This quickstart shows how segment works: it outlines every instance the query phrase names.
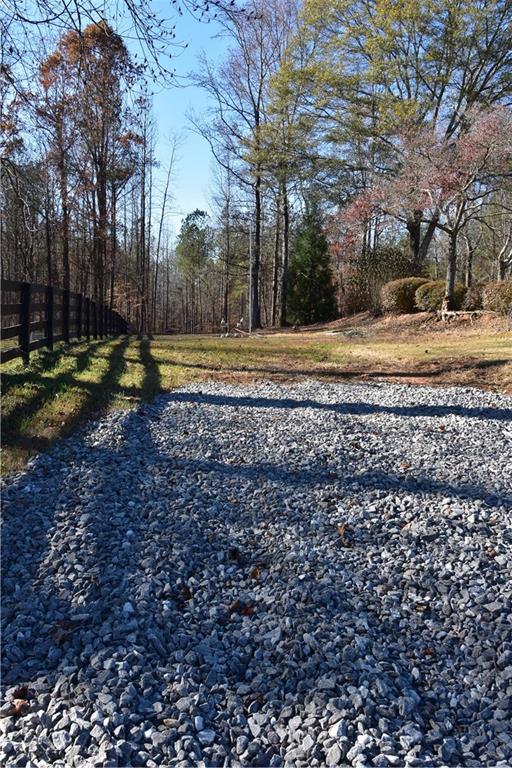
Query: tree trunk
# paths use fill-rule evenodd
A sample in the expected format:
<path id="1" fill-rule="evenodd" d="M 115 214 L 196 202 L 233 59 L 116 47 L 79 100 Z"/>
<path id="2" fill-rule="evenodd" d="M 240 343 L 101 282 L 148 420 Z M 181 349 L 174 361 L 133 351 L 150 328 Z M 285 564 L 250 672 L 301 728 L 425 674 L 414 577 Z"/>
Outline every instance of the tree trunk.
<path id="1" fill-rule="evenodd" d="M 58 164 L 59 168 L 59 181 L 62 210 L 62 250 L 63 272 L 63 288 L 70 291 L 70 273 L 69 250 L 69 211 L 68 196 L 67 173 L 63 143 L 63 138 L 59 133 L 59 160 Z"/>
<path id="2" fill-rule="evenodd" d="M 287 325 L 287 310 L 288 288 L 289 251 L 289 207 L 287 191 L 285 182 L 282 187 L 283 221 L 282 257 L 281 301 L 280 324 L 283 327 Z"/>
<path id="3" fill-rule="evenodd" d="M 427 257 L 428 250 L 434 235 L 437 226 L 438 218 L 434 217 L 428 224 L 420 244 L 418 255 L 417 267 L 419 271 L 422 271 Z"/>
<path id="4" fill-rule="evenodd" d="M 279 271 L 279 256 L 280 234 L 281 204 L 281 194 L 279 193 L 277 200 L 276 212 L 275 229 L 274 256 L 273 267 L 272 297 L 271 314 L 271 325 L 276 326 L 277 318 Z"/>
<path id="5" fill-rule="evenodd" d="M 117 195 L 114 183 L 112 183 L 111 190 L 111 269 L 110 292 L 110 301 L 109 305 L 111 310 L 113 309 L 114 301 L 115 271 L 116 267 L 117 243 L 116 216 L 116 207 L 117 200 L 116 195 Z"/>
<path id="6" fill-rule="evenodd" d="M 45 210 L 45 227 L 46 249 L 47 271 L 48 283 L 49 287 L 53 285 L 53 276 L 52 253 L 52 242 L 50 221 L 49 212 L 49 201 L 47 195 Z"/>
<path id="7" fill-rule="evenodd" d="M 453 300 L 456 277 L 457 247 L 457 240 L 458 230 L 454 229 L 450 232 L 449 239 L 448 257 L 445 288 L 445 296 L 443 304 L 443 309 L 450 311 L 454 309 L 454 304 Z"/>
<path id="8" fill-rule="evenodd" d="M 468 289 L 472 284 L 472 278 L 474 249 L 470 240 L 469 237 L 466 237 L 466 253 L 465 276 L 465 285 Z"/>
<path id="9" fill-rule="evenodd" d="M 422 212 L 418 210 L 415 210 L 411 218 L 407 221 L 406 226 L 408 233 L 409 256 L 411 263 L 411 273 L 415 274 L 418 269 L 421 240 L 421 222 Z"/>
<path id="10" fill-rule="evenodd" d="M 254 247 L 252 255 L 251 274 L 251 328 L 254 330 L 261 328 L 261 320 L 259 298 L 259 284 L 261 249 L 261 222 L 262 216 L 261 193 L 261 176 L 259 167 L 256 172 L 256 178 L 254 190 L 255 194 L 255 230 Z"/>
<path id="11" fill-rule="evenodd" d="M 98 171 L 97 184 L 98 225 L 97 236 L 97 267 L 99 278 L 99 291 L 98 300 L 101 308 L 105 302 L 105 272 L 107 248 L 107 184 L 106 171 L 102 168 Z M 100 334 L 103 333 L 103 324 L 104 326 L 103 314 L 100 313 Z"/>

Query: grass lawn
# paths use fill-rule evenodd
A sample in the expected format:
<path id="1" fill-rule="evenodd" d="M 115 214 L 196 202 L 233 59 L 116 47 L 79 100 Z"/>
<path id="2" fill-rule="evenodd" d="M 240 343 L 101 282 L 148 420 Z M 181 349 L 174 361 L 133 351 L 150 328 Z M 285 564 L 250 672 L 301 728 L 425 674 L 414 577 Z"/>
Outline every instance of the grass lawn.
<path id="1" fill-rule="evenodd" d="M 151 341 L 126 337 L 71 346 L 33 355 L 27 369 L 18 359 L 2 366 L 2 411 L 3 475 L 22 469 L 30 455 L 44 449 L 56 439 L 70 433 L 79 423 L 109 408 L 130 408 L 142 400 L 151 400 L 159 391 L 167 391 L 191 381 L 210 378 L 241 383 L 267 378 L 290 382 L 306 377 L 343 381 L 352 379 L 400 381 L 427 384 L 477 386 L 512 392 L 512 343 L 510 334 L 503 332 L 439 333 L 375 332 L 367 329 L 362 333 L 348 329 L 346 333 L 309 332 L 266 335 L 243 339 L 196 336 L 157 337 Z"/>

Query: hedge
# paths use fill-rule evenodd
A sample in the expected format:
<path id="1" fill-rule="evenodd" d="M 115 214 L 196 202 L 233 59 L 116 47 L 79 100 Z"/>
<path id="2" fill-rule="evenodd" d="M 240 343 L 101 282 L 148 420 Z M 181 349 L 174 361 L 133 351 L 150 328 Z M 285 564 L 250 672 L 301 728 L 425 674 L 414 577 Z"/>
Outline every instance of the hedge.
<path id="1" fill-rule="evenodd" d="M 483 299 L 482 304 L 484 309 L 506 315 L 512 311 L 512 280 L 492 283 L 487 284 L 483 291 Z"/>
<path id="2" fill-rule="evenodd" d="M 381 299 L 382 309 L 388 312 L 411 313 L 415 311 L 415 293 L 419 286 L 428 282 L 428 278 L 418 277 L 408 277 L 387 282 L 381 289 Z"/>
<path id="3" fill-rule="evenodd" d="M 467 311 L 472 311 L 481 310 L 483 305 L 483 291 L 485 286 L 483 284 L 473 283 L 467 290 L 461 308 Z"/>
<path id="4" fill-rule="evenodd" d="M 417 289 L 415 295 L 415 302 L 417 309 L 425 311 L 432 311 L 441 310 L 446 290 L 445 281 L 432 281 L 426 282 Z M 466 289 L 464 285 L 457 283 L 455 286 L 453 298 L 453 309 L 460 310 L 465 297 Z"/>

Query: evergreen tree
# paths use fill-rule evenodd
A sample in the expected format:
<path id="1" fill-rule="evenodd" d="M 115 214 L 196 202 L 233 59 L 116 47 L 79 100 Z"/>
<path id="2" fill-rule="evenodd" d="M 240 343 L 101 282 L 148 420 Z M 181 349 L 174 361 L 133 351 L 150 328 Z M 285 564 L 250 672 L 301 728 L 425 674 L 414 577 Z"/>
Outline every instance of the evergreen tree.
<path id="1" fill-rule="evenodd" d="M 306 213 L 292 246 L 292 262 L 290 270 L 290 284 L 288 302 L 289 319 L 296 324 L 310 324 L 334 319 L 336 312 L 335 292 L 329 263 L 328 244 L 323 231 L 321 218 L 317 209 L 314 205 Z"/>

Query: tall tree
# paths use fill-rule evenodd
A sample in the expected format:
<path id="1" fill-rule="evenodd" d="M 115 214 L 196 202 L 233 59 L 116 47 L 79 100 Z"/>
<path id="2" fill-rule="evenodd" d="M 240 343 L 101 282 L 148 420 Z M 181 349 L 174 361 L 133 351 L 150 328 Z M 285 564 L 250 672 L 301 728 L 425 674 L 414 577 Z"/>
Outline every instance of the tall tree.
<path id="1" fill-rule="evenodd" d="M 336 311 L 336 305 L 333 281 L 329 263 L 329 256 L 327 240 L 323 231 L 322 222 L 317 207 L 313 204 L 306 213 L 302 221 L 293 243 L 290 273 L 290 289 L 288 301 L 288 311 L 293 322 L 301 324 L 309 324 L 334 319 Z"/>

